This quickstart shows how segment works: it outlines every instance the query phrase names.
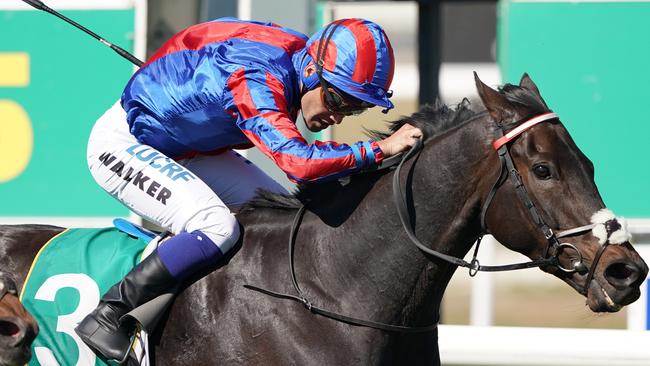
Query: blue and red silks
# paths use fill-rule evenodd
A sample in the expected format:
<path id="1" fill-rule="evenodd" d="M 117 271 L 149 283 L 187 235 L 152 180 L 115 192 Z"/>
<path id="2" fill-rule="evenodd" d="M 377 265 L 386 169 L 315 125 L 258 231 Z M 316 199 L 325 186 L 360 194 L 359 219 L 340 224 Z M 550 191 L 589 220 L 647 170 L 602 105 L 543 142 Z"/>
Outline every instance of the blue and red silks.
<path id="1" fill-rule="evenodd" d="M 295 124 L 300 104 L 300 75 L 307 53 L 306 36 L 290 29 L 270 23 L 243 21 L 232 18 L 223 18 L 190 27 L 172 37 L 138 70 L 127 84 L 121 99 L 132 134 L 141 142 L 157 149 L 170 157 L 178 159 L 196 154 L 213 154 L 227 149 L 257 147 L 270 158 L 295 182 L 317 181 L 339 177 L 379 163 L 384 157 L 375 141 L 362 141 L 350 145 L 319 141 L 309 144 L 300 134 Z M 393 77 L 380 69 L 384 79 Z"/>

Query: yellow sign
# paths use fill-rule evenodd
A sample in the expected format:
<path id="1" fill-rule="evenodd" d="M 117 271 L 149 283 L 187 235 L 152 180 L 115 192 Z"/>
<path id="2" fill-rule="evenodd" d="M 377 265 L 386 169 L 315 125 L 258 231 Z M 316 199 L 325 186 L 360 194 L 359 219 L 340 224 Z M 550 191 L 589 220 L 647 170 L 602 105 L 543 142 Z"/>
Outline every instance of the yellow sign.
<path id="1" fill-rule="evenodd" d="M 31 123 L 29 117 L 23 108 L 18 104 L 9 100 L 0 100 L 0 183 L 8 181 L 20 175 L 27 166 L 31 157 L 33 146 L 33 133 Z"/>
<path id="2" fill-rule="evenodd" d="M 0 53 L 0 87 L 26 87 L 29 83 L 29 55 L 26 53 L 8 53 Z"/>
<path id="3" fill-rule="evenodd" d="M 26 168 L 30 160 L 33 149 L 33 134 L 31 122 L 27 113 L 21 105 L 11 100 L 0 100 L 0 183 L 9 181 L 20 175 Z M 29 83 L 29 55 L 25 53 L 0 53 L 0 87 L 27 87 Z"/>

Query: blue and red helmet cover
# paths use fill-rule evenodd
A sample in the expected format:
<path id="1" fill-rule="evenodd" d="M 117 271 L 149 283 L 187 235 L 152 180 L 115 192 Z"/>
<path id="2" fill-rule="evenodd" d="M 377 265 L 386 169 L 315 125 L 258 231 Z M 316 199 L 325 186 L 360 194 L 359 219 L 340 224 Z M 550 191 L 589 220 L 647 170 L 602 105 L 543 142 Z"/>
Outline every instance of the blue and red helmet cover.
<path id="1" fill-rule="evenodd" d="M 328 44 L 325 53 L 322 75 L 327 82 L 333 85 L 338 89 L 363 101 L 389 109 L 393 109 L 393 104 L 390 100 L 389 90 L 393 77 L 395 64 L 393 50 L 388 37 L 381 27 L 372 21 L 356 18 L 337 20 L 342 24 L 337 27 Z M 308 39 L 306 46 L 308 56 L 303 64 L 305 67 L 310 61 L 315 62 L 317 57 L 319 42 L 326 28 L 324 27 Z M 302 72 L 303 83 L 306 88 L 310 89 L 318 85 L 318 77 L 314 74 L 306 78 Z"/>

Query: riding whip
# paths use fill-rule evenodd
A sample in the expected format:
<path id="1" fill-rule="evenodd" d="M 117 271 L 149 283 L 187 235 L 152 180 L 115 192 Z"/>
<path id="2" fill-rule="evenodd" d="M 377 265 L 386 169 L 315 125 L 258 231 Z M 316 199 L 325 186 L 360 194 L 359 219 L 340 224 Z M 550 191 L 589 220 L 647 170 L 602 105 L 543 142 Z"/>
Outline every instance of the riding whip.
<path id="1" fill-rule="evenodd" d="M 58 12 L 52 9 L 39 0 L 21 0 L 24 2 L 39 10 L 47 12 L 63 20 L 88 34 L 102 43 L 112 49 L 121 56 L 128 60 L 135 65 L 139 67 L 143 65 L 143 62 L 127 51 L 122 48 L 111 43 L 106 40 L 90 30 L 70 19 Z"/>

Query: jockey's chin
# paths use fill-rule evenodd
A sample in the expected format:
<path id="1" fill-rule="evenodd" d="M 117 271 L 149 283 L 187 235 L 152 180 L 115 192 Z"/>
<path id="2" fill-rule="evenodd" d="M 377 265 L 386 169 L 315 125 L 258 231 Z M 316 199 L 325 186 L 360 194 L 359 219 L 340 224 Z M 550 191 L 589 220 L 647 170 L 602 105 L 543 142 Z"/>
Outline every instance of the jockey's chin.
<path id="1" fill-rule="evenodd" d="M 333 123 L 328 122 L 328 119 L 324 118 L 315 118 L 310 120 L 306 119 L 305 120 L 305 124 L 309 131 L 314 132 L 319 132 L 330 127 Z"/>

